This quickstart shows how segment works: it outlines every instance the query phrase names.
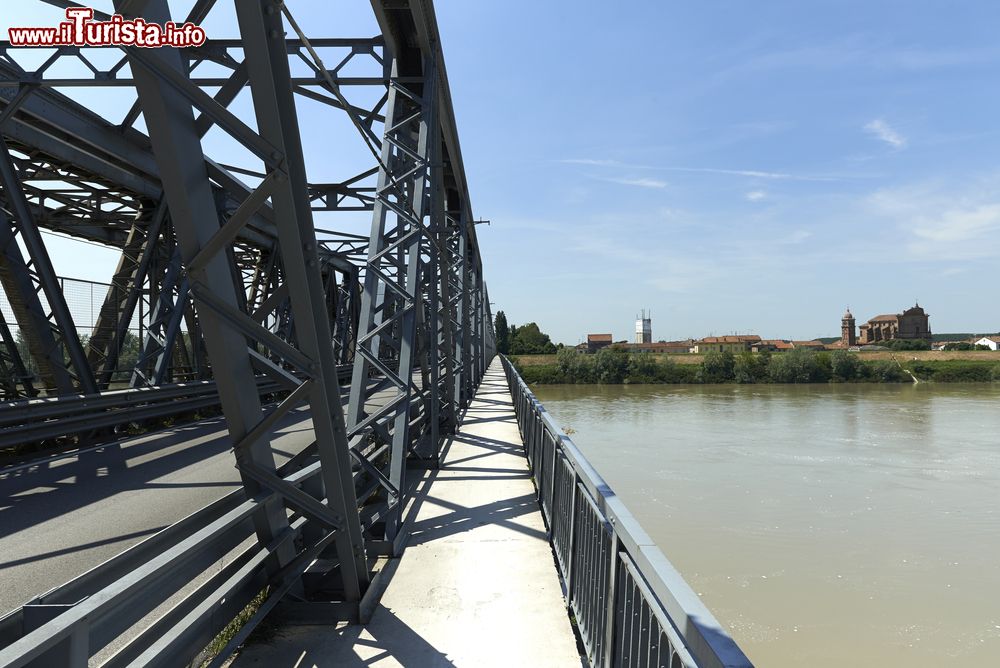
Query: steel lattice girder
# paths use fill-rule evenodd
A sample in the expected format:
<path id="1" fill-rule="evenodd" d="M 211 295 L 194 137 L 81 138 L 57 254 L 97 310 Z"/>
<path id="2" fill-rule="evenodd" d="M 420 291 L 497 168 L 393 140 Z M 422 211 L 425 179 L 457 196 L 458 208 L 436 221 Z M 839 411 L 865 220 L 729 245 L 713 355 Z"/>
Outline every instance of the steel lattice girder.
<path id="1" fill-rule="evenodd" d="M 95 330 L 95 336 L 89 344 L 87 357 L 101 386 L 106 387 L 114 370 L 124 331 L 133 316 L 148 268 L 157 233 L 155 227 L 161 219 L 162 207 L 140 207 L 141 198 L 160 190 L 155 162 L 149 159 L 148 141 L 132 132 L 123 137 L 106 123 L 57 93 L 41 89 L 19 100 L 20 114 L 8 116 L 4 130 L 8 137 L 34 136 L 29 132 L 46 132 L 43 150 L 20 143 L 13 144 L 22 156 L 16 160 L 35 182 L 43 175 L 65 182 L 80 184 L 74 191 L 62 191 L 25 187 L 26 196 L 38 215 L 36 222 L 39 226 L 97 242 L 122 246 L 123 255 Z M 261 248 L 269 248 L 273 243 L 273 212 L 265 205 L 240 232 L 241 240 Z M 234 210 L 248 191 L 223 169 L 209 161 L 209 174 L 224 190 L 215 185 L 217 196 L 221 193 L 227 209 Z M 133 203 L 133 209 L 121 209 L 119 213 L 104 212 L 99 204 L 111 196 Z M 138 184 L 131 175 L 138 172 L 151 175 L 137 193 L 119 195 Z M 338 263 L 337 253 L 331 254 L 324 246 L 323 258 Z M 130 160 L 138 160 L 138 168 L 121 169 L 121 165 Z M 140 209 L 155 212 L 152 217 L 144 213 L 137 222 L 134 215 Z M 70 392 L 70 384 L 64 381 L 58 388 Z M 15 97 L 7 90 L 0 90 L 0 97 Z M 344 270 L 354 270 L 348 262 L 338 264 Z M 209 126 L 201 122 L 198 133 L 203 134 Z M 62 156 L 56 159 L 47 154 L 48 149 Z M 116 178 L 123 182 L 122 187 L 113 183 Z M 143 253 L 137 253 L 137 242 Z"/>
<path id="2" fill-rule="evenodd" d="M 436 79 L 427 75 L 419 88 L 399 81 L 399 62 L 392 61 L 385 136 L 382 142 L 381 161 L 369 247 L 348 415 L 349 432 L 357 459 L 366 457 L 361 450 L 370 435 L 385 443 L 391 443 L 385 489 L 391 511 L 385 518 L 385 540 L 395 541 L 401 519 L 405 463 L 411 447 L 411 419 L 420 386 L 415 380 L 414 370 L 418 356 L 417 322 L 424 308 L 424 281 L 436 273 L 433 265 L 422 272 L 422 254 L 429 253 L 431 266 L 436 256 L 427 249 L 431 240 L 424 220 L 427 210 L 430 146 L 436 139 Z M 385 404 L 374 405 L 375 394 L 391 389 L 392 396 Z M 365 380 L 375 371 L 385 379 L 372 387 Z M 437 428 L 425 413 L 424 417 L 432 429 Z"/>
<path id="3" fill-rule="evenodd" d="M 0 137 L 0 193 L 10 213 L 0 213 L 0 242 L 4 247 L 3 273 L 10 287 L 8 293 L 20 324 L 26 333 L 30 346 L 46 364 L 47 380 L 61 393 L 68 393 L 77 389 L 85 393 L 96 392 L 97 386 L 54 270 L 34 218 L 24 194 L 11 154 L 5 142 Z M 29 255 L 27 263 L 22 257 L 15 238 L 20 236 Z M 48 305 L 48 313 L 37 296 L 42 292 Z"/>
<path id="4" fill-rule="evenodd" d="M 306 39 L 285 6 L 272 0 L 236 0 L 241 39 L 218 41 L 201 50 L 125 51 L 131 77 L 118 77 L 114 85 L 136 86 L 138 100 L 120 125 L 110 123 L 49 87 L 96 84 L 94 77 L 49 79 L 46 69 L 27 73 L 0 44 L 0 87 L 0 123 L 21 173 L 32 176 L 23 189 L 39 225 L 123 249 L 91 354 L 103 386 L 136 305 L 177 298 L 177 286 L 186 279 L 194 305 L 183 310 L 191 347 L 174 345 L 194 368 L 213 371 L 247 498 L 258 504 L 251 513 L 260 548 L 272 551 L 261 568 L 279 592 L 304 555 L 337 577 L 334 595 L 354 616 L 368 583 L 368 557 L 398 549 L 408 457 L 433 458 L 470 399 L 492 353 L 491 324 L 478 243 L 433 8 L 428 0 L 371 3 L 383 35 L 365 40 Z M 294 95 L 321 101 L 334 113 L 346 113 L 377 165 L 331 183 L 310 183 L 305 172 Z M 311 405 L 317 443 L 302 460 L 309 476 L 276 471 L 267 433 L 280 417 L 301 402 Z M 258 166 L 226 166 L 204 157 L 200 139 L 211 126 L 222 130 L 257 156 Z M 345 47 L 380 64 L 381 76 L 348 78 L 322 65 L 312 48 Z M 372 232 L 367 238 L 317 227 L 312 212 L 372 210 Z M 265 374 L 291 394 L 267 412 L 249 387 Z M 386 92 L 368 108 L 347 102 L 341 86 L 380 85 Z M 250 87 L 256 131 L 226 107 L 246 85 Z M 116 3 L 157 23 L 168 18 L 167 1 Z M 354 361 L 347 421 L 341 408 L 337 364 Z M 201 60 L 229 68 L 230 75 L 213 79 L 188 69 Z M 311 77 L 291 76 L 289 57 L 308 63 Z M 170 361 L 169 344 L 156 352 L 159 370 Z M 170 249 L 180 250 L 181 271 L 170 271 Z M 305 580 L 288 591 L 300 597 L 314 592 Z M 202 0 L 194 8 L 199 22 L 213 2 Z M 141 112 L 150 137 L 132 127 Z M 5 112 L 4 101 L 17 99 L 18 110 Z M 395 386 L 397 397 L 386 399 L 384 387 Z M 249 176 L 258 186 L 246 186 L 236 175 Z M 199 87 L 215 85 L 221 88 L 210 96 Z M 53 192 L 45 182 L 70 183 Z M 51 61 L 75 56 L 67 50 Z M 176 329 L 179 318 L 163 320 Z"/>
<path id="5" fill-rule="evenodd" d="M 126 334 L 141 296 L 141 289 L 146 280 L 152 258 L 160 239 L 160 231 L 166 216 L 166 206 L 162 201 L 150 212 L 144 212 L 148 218 L 144 224 L 137 222 L 133 224 L 121 253 L 119 261 L 98 316 L 94 330 L 88 342 L 88 360 L 94 368 L 101 388 L 108 388 L 117 365 Z"/>
<path id="6" fill-rule="evenodd" d="M 147 124 L 179 248 L 193 285 L 206 285 L 205 292 L 224 308 L 237 309 L 237 291 L 226 255 L 215 255 L 194 271 L 190 265 L 219 228 L 219 221 L 199 138 L 191 105 L 169 85 L 152 72 L 134 64 L 137 92 Z M 238 462 L 244 461 L 267 470 L 274 470 L 274 458 L 267 443 L 260 441 L 246 442 L 246 435 L 251 434 L 263 415 L 257 393 L 240 391 L 253 383 L 254 373 L 245 337 L 212 308 L 199 309 L 199 319 L 213 367 Z M 254 523 L 260 543 L 269 544 L 287 529 L 288 521 L 281 506 L 274 501 L 261 507 L 254 515 Z M 142 14 L 148 20 L 164 22 L 170 19 L 166 0 L 153 0 Z M 164 49 L 154 56 L 163 66 L 179 73 L 183 72 L 183 62 L 176 52 Z M 262 488 L 257 480 L 244 473 L 243 484 L 248 496 L 255 496 Z M 270 566 L 275 571 L 294 557 L 287 545 Z"/>
<path id="7" fill-rule="evenodd" d="M 294 101 L 291 90 L 289 67 L 284 45 L 282 18 L 273 2 L 237 2 L 237 14 L 243 39 L 247 45 L 246 58 L 257 121 L 262 137 L 274 147 L 273 157 L 280 171 L 270 195 L 277 221 L 285 278 L 296 323 L 295 338 L 302 352 L 308 356 L 313 385 L 310 400 L 327 503 L 341 519 L 335 539 L 346 601 L 359 601 L 369 579 L 366 557 L 354 490 L 331 333 L 318 257 L 318 246 L 310 209 L 303 155 Z"/>

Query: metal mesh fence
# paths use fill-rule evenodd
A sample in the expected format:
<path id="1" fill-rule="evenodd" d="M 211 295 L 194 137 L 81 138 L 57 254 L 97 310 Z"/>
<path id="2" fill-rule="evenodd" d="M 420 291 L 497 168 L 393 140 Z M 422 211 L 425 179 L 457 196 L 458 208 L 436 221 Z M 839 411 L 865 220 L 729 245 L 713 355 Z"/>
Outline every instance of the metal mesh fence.
<path id="1" fill-rule="evenodd" d="M 78 336 L 88 338 L 93 335 L 112 284 L 67 277 L 59 277 L 60 286 L 76 327 Z M 130 333 L 140 338 L 144 333 L 144 321 L 146 305 L 141 299 L 134 312 L 128 329 Z M 19 329 L 10 303 L 6 294 L 0 289 L 0 310 L 12 332 L 16 337 Z M 113 308 L 106 312 L 117 323 L 120 319 L 119 309 L 124 300 L 125 295 L 111 293 Z M 49 310 L 44 294 L 38 294 L 44 309 Z M 116 286 L 116 291 L 125 289 Z"/>
<path id="2" fill-rule="evenodd" d="M 116 347 L 113 342 L 124 313 L 129 292 L 127 287 L 106 283 L 67 277 L 58 277 L 59 286 L 88 359 L 88 363 L 100 382 L 107 382 L 112 389 L 128 386 L 141 355 L 150 320 L 150 304 L 147 293 L 141 296 L 134 307 L 123 341 Z M 202 364 L 187 335 L 186 321 L 180 322 L 180 335 L 172 349 L 172 360 L 161 382 L 187 380 L 204 377 L 207 367 Z M 7 294 L 0 288 L 0 310 L 11 333 L 19 357 L 27 373 L 37 381 L 41 369 L 20 329 L 18 321 Z M 44 294 L 37 295 L 47 315 L 50 310 Z M 0 357 L 9 362 L 5 344 L 0 341 Z M 143 373 L 150 373 L 150 358 L 145 358 Z"/>

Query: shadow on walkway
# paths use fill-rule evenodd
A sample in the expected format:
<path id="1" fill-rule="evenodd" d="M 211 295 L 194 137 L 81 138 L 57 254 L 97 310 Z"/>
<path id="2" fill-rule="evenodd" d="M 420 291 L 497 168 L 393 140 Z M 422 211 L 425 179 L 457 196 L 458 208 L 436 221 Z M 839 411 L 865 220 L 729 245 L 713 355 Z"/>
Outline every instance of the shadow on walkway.
<path id="1" fill-rule="evenodd" d="M 41 461 L 36 465 L 15 467 L 9 472 L 0 471 L 0 538 L 12 535 L 55 518 L 69 514 L 123 492 L 142 489 L 219 487 L 219 497 L 239 484 L 234 466 L 225 466 L 227 480 L 218 478 L 194 482 L 172 482 L 159 480 L 188 467 L 195 466 L 230 450 L 231 442 L 223 418 L 215 418 L 120 441 L 67 458 Z M 283 435 L 288 428 L 297 432 L 309 427 L 309 415 L 296 410 L 280 422 L 276 430 Z M 194 439 L 201 439 L 199 443 L 191 444 Z M 113 523 L 114 518 L 104 518 Z"/>

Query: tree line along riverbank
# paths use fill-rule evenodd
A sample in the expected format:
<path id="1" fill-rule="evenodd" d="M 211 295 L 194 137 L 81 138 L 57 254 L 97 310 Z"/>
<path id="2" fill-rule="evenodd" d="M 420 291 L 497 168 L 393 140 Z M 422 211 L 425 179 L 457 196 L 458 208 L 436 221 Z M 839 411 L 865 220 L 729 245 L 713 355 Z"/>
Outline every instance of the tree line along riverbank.
<path id="1" fill-rule="evenodd" d="M 869 358 L 861 354 L 841 350 L 817 352 L 801 349 L 777 353 L 751 353 L 709 352 L 696 360 L 687 358 L 680 363 L 669 356 L 630 352 L 624 348 L 608 347 L 590 355 L 566 347 L 552 357 L 512 356 L 513 363 L 528 384 L 597 384 L 804 383 L 854 382 L 869 383 L 954 382 L 1000 382 L 1000 355 L 979 355 L 969 358 L 935 359 L 903 353 Z"/>

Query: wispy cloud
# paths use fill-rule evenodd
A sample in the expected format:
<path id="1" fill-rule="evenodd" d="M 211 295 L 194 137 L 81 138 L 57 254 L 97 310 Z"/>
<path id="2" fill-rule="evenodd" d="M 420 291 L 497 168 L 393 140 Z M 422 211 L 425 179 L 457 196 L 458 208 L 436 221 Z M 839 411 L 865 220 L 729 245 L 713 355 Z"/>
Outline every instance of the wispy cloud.
<path id="1" fill-rule="evenodd" d="M 668 183 L 659 179 L 649 178 L 635 178 L 613 177 L 601 177 L 599 180 L 622 185 L 656 189 L 662 189 L 667 187 Z"/>
<path id="2" fill-rule="evenodd" d="M 942 184 L 917 184 L 906 188 L 882 189 L 870 196 L 867 201 L 871 213 L 894 223 L 904 235 L 905 247 L 910 257 L 916 259 L 961 260 L 1000 256 L 1000 179 L 981 179 L 965 188 L 946 187 Z"/>
<path id="3" fill-rule="evenodd" d="M 799 174 L 784 172 L 761 170 L 707 167 L 671 166 L 659 166 L 644 164 L 627 163 L 610 159 L 582 158 L 559 159 L 557 163 L 598 167 L 603 167 L 636 170 L 664 171 L 711 174 L 746 177 L 773 180 L 784 180 L 822 182 L 839 181 L 848 179 L 865 178 L 870 178 L 870 175 L 858 174 L 843 175 L 839 174 Z"/>
<path id="4" fill-rule="evenodd" d="M 723 74 L 789 69 L 832 70 L 853 67 L 883 70 L 922 71 L 993 64 L 1000 55 L 1000 48 L 995 46 L 947 49 L 915 49 L 899 48 L 873 41 L 860 35 L 853 35 L 821 44 L 812 44 L 776 50 L 762 50 L 755 54 L 741 54 L 737 63 Z"/>
<path id="5" fill-rule="evenodd" d="M 592 166 L 624 166 L 616 160 L 604 159 L 580 158 L 570 158 L 568 159 L 562 159 L 555 161 L 559 163 Z"/>
<path id="6" fill-rule="evenodd" d="M 907 139 L 900 134 L 882 119 L 876 119 L 869 122 L 862 127 L 865 131 L 896 149 L 902 149 L 908 144 Z"/>
<path id="7" fill-rule="evenodd" d="M 819 181 L 838 181 L 850 177 L 839 175 L 811 175 L 769 171 L 741 169 L 670 166 L 661 169 L 671 171 L 716 174 L 738 176 L 772 180 Z"/>
<path id="8" fill-rule="evenodd" d="M 929 241 L 944 243 L 970 241 L 1000 231 L 1000 204 L 990 203 L 965 208 L 961 207 L 943 210 L 932 218 L 925 219 L 917 224 L 912 231 L 918 236 Z"/>
<path id="9" fill-rule="evenodd" d="M 767 193 L 762 190 L 753 190 L 745 194 L 745 198 L 749 201 L 753 202 L 757 202 L 763 200 L 767 197 Z"/>

